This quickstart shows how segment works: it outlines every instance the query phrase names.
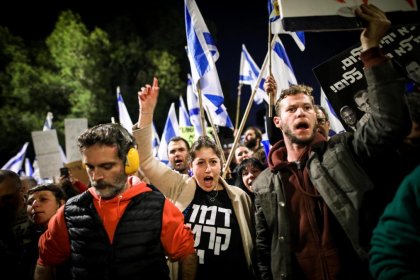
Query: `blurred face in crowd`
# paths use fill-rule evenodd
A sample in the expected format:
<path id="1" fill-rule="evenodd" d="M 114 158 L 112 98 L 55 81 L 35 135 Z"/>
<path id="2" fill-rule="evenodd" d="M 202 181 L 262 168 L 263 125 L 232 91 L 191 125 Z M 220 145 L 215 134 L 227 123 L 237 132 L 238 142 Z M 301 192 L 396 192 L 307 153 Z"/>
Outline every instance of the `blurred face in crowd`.
<path id="1" fill-rule="evenodd" d="M 0 222 L 4 227 L 4 225 L 9 226 L 12 222 L 16 216 L 17 212 L 24 206 L 24 199 L 23 194 L 19 186 L 17 186 L 14 180 L 10 178 L 5 178 L 0 184 Z"/>
<path id="2" fill-rule="evenodd" d="M 128 176 L 125 173 L 125 165 L 122 159 L 118 158 L 118 148 L 115 146 L 111 146 L 96 144 L 85 148 L 82 152 L 82 160 L 86 168 L 92 186 L 95 189 L 96 193 L 104 199 L 109 199 L 114 197 L 125 190 L 126 181 Z"/>
<path id="3" fill-rule="evenodd" d="M 252 156 L 253 152 L 248 148 L 244 146 L 240 146 L 236 148 L 235 153 L 235 160 L 237 164 L 240 164 L 243 160 Z"/>
<path id="4" fill-rule="evenodd" d="M 50 219 L 56 212 L 60 206 L 64 204 L 64 200 L 58 202 L 54 194 L 54 193 L 48 190 L 41 191 L 35 192 L 29 195 L 27 203 L 27 212 L 32 221 L 37 225 L 41 226 L 46 228 Z"/>
<path id="5" fill-rule="evenodd" d="M 329 122 L 321 109 L 317 109 L 315 110 L 316 114 L 316 117 L 318 125 L 318 130 L 324 137 L 328 138 L 329 131 L 330 129 L 330 122 Z"/>
<path id="6" fill-rule="evenodd" d="M 182 174 L 187 174 L 188 172 L 188 156 L 189 152 L 187 147 L 184 141 L 180 140 L 178 141 L 173 141 L 169 142 L 168 147 L 168 158 L 172 168 Z"/>
<path id="7" fill-rule="evenodd" d="M 195 157 L 191 163 L 191 168 L 193 171 L 193 173 L 199 187 L 206 191 L 210 191 L 215 189 L 218 185 L 219 180 L 221 172 L 221 160 L 212 148 L 208 147 L 203 147 L 195 152 Z"/>
<path id="8" fill-rule="evenodd" d="M 415 82 L 419 84 L 420 84 L 420 64 L 415 61 L 413 61 L 406 65 L 406 69 L 408 77 L 414 81 Z"/>
<path id="9" fill-rule="evenodd" d="M 298 93 L 296 94 L 287 96 L 280 101 L 280 106 L 276 117 L 273 118 L 275 125 L 282 130 L 285 137 L 289 139 L 292 143 L 300 145 L 308 145 L 313 139 L 317 130 L 316 117 L 311 97 L 304 93 Z"/>
<path id="10" fill-rule="evenodd" d="M 262 171 L 258 168 L 251 165 L 253 164 L 250 164 L 246 166 L 242 172 L 242 180 L 247 189 L 252 192 L 252 187 L 251 185 L 252 183 Z"/>
<path id="11" fill-rule="evenodd" d="M 257 139 L 255 131 L 253 129 L 249 129 L 245 131 L 243 141 L 246 146 L 251 149 L 252 149 L 257 146 L 259 146 L 259 139 Z"/>

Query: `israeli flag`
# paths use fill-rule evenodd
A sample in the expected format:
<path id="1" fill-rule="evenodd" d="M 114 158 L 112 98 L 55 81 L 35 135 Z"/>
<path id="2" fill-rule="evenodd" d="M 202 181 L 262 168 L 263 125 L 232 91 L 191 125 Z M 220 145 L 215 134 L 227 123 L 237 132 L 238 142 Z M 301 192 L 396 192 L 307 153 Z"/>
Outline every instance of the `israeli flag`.
<path id="1" fill-rule="evenodd" d="M 183 100 L 182 96 L 180 96 L 179 99 L 179 126 L 182 127 L 190 127 L 192 126 L 187 108 Z"/>
<path id="2" fill-rule="evenodd" d="M 339 119 L 327 98 L 321 87 L 320 89 L 320 105 L 326 110 L 330 124 L 330 127 L 329 136 L 331 136 L 335 134 L 340 133 L 345 131 L 345 129 Z"/>
<path id="3" fill-rule="evenodd" d="M 13 171 L 13 172 L 18 173 L 22 170 L 22 166 L 24 165 L 26 151 L 29 144 L 29 142 L 26 142 L 17 154 L 8 161 L 1 169 Z"/>
<path id="4" fill-rule="evenodd" d="M 120 91 L 120 87 L 118 85 L 116 95 L 117 93 L 117 100 L 119 115 L 119 121 L 121 125 L 125 128 L 131 133 L 132 133 L 132 128 L 133 124 L 125 104 Z"/>
<path id="5" fill-rule="evenodd" d="M 251 85 L 251 89 L 254 89 L 257 83 L 258 77 L 260 73 L 260 69 L 255 62 L 247 50 L 244 44 L 242 44 L 242 48 L 240 66 L 239 84 Z M 264 101 L 265 93 L 258 90 L 254 96 L 254 102 L 259 105 Z"/>
<path id="6" fill-rule="evenodd" d="M 277 84 L 277 92 L 275 100 L 280 96 L 281 90 L 288 88 L 292 84 L 297 84 L 297 80 L 295 75 L 291 64 L 285 49 L 280 39 L 277 34 L 273 38 L 272 45 L 271 66 L 272 70 L 272 74 Z M 269 73 L 268 64 L 264 62 L 264 68 L 262 69 L 263 75 L 261 81 L 259 85 L 259 90 L 264 92 L 263 86 L 265 79 Z M 265 100 L 268 102 L 267 94 L 265 92 Z M 268 60 L 268 53 L 265 59 Z"/>
<path id="7" fill-rule="evenodd" d="M 198 139 L 198 137 L 203 135 L 203 132 L 201 124 L 201 120 L 199 104 L 198 98 L 196 93 L 194 93 L 194 89 L 190 75 L 188 75 L 187 90 L 187 103 L 189 110 L 189 114 L 191 123 L 194 128 L 194 131 L 195 139 Z"/>
<path id="8" fill-rule="evenodd" d="M 160 161 L 166 164 L 168 164 L 169 163 L 167 151 L 168 144 L 171 138 L 181 135 L 179 133 L 179 128 L 178 121 L 176 116 L 175 105 L 173 102 L 171 105 L 162 135 L 161 140 L 158 151 L 158 157 Z"/>
<path id="9" fill-rule="evenodd" d="M 190 63 L 192 79 L 196 87 L 200 89 L 203 96 L 204 107 L 206 106 L 214 124 L 220 126 L 226 126 L 233 129 L 233 125 L 223 104 L 224 98 L 215 64 L 219 56 L 219 53 L 212 37 L 194 0 L 185 0 L 185 20 L 187 43 L 187 52 Z"/>
<path id="10" fill-rule="evenodd" d="M 271 30 L 272 34 L 287 34 L 291 35 L 297 45 L 301 51 L 305 51 L 305 37 L 304 32 L 295 32 L 285 31 L 282 25 L 281 20 L 281 15 L 279 5 L 280 0 L 268 0 L 268 5 L 269 21 L 271 25 Z"/>
<path id="11" fill-rule="evenodd" d="M 153 133 L 152 138 L 152 146 L 153 154 L 156 158 L 158 155 L 158 151 L 160 143 L 160 139 L 155 126 L 153 122 L 152 124 Z"/>

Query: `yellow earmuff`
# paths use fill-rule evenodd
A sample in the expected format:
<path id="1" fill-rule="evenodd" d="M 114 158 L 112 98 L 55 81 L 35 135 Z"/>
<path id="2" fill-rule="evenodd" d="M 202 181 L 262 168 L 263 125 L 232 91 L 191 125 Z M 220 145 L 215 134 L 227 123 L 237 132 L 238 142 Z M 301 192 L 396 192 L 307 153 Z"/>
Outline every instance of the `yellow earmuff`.
<path id="1" fill-rule="evenodd" d="M 126 157 L 125 172 L 127 175 L 131 175 L 135 174 L 138 170 L 140 165 L 140 162 L 138 152 L 135 148 L 131 147 L 127 153 Z"/>

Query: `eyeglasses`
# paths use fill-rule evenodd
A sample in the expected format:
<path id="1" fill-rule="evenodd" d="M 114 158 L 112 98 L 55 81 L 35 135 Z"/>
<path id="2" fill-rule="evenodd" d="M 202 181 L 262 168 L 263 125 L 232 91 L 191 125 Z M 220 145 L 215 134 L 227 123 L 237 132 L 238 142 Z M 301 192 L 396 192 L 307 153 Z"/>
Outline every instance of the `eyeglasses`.
<path id="1" fill-rule="evenodd" d="M 318 124 L 322 125 L 326 124 L 327 120 L 326 118 L 317 118 L 317 120 Z"/>

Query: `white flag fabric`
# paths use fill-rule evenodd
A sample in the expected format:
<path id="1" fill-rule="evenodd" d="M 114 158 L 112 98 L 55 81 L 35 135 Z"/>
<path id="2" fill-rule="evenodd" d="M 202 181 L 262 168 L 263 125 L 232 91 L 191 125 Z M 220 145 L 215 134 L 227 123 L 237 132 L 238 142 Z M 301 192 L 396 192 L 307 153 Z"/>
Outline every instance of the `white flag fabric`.
<path id="1" fill-rule="evenodd" d="M 119 123 L 131 133 L 132 133 L 132 129 L 133 123 L 127 109 L 123 99 L 120 91 L 120 87 L 118 85 L 117 90 L 117 99 L 119 115 Z"/>
<path id="2" fill-rule="evenodd" d="M 219 79 L 215 63 L 219 56 L 217 48 L 212 37 L 196 4 L 195 0 L 184 0 L 185 8 L 185 20 L 187 43 L 187 52 L 190 63 L 192 79 L 196 87 L 200 90 L 203 97 L 204 106 L 208 108 L 214 124 L 220 126 L 225 126 L 233 129 L 233 125 L 223 104 L 224 98 Z"/>
<path id="3" fill-rule="evenodd" d="M 289 87 L 292 84 L 297 84 L 297 80 L 294 73 L 293 68 L 291 64 L 285 49 L 280 39 L 276 33 L 273 38 L 272 45 L 271 66 L 272 70 L 272 74 L 277 84 L 277 92 L 275 100 L 278 98 L 282 90 Z M 268 96 L 264 91 L 263 86 L 265 79 L 268 75 L 269 71 L 267 62 L 263 64 L 266 66 L 262 70 L 263 74 L 262 79 L 259 85 L 259 90 L 265 93 L 264 97 L 267 103 L 268 101 Z M 265 59 L 268 60 L 268 53 Z"/>
<path id="4" fill-rule="evenodd" d="M 6 163 L 1 169 L 13 171 L 13 172 L 18 173 L 22 170 L 22 166 L 24 165 L 25 156 L 29 142 L 26 142 L 22 147 L 19 152 Z"/>
<path id="5" fill-rule="evenodd" d="M 265 153 L 267 160 L 268 158 L 269 152 L 271 148 L 271 145 L 268 137 L 267 128 L 267 123 L 265 115 L 264 117 L 264 121 L 265 131 L 262 135 L 262 140 L 261 142 L 264 148 Z"/>
<path id="6" fill-rule="evenodd" d="M 190 127 L 192 126 L 187 108 L 183 100 L 182 96 L 180 96 L 179 99 L 179 126 L 182 127 Z"/>
<path id="7" fill-rule="evenodd" d="M 32 177 L 34 173 L 33 167 L 28 158 L 25 158 L 25 174 L 26 176 L 30 176 Z"/>
<path id="8" fill-rule="evenodd" d="M 152 124 L 153 131 L 152 142 L 152 146 L 153 154 L 156 158 L 158 155 L 158 151 L 160 143 L 160 139 L 155 126 L 153 122 Z"/>
<path id="9" fill-rule="evenodd" d="M 46 131 L 54 129 L 53 122 L 52 123 L 53 118 L 53 114 L 52 112 L 48 112 L 46 118 L 46 119 L 43 126 L 43 131 Z M 63 149 L 59 143 L 59 149 L 61 157 L 61 159 L 63 163 L 64 164 L 68 163 L 68 161 Z"/>
<path id="10" fill-rule="evenodd" d="M 255 87 L 260 73 L 260 69 L 255 62 L 247 50 L 244 44 L 242 44 L 242 48 L 240 66 L 239 84 L 250 85 L 252 91 Z M 264 101 L 265 93 L 261 91 L 257 91 L 254 97 L 254 102 L 259 105 Z"/>
<path id="11" fill-rule="evenodd" d="M 281 20 L 282 16 L 280 11 L 279 4 L 281 0 L 268 0 L 268 5 L 269 21 L 271 25 L 271 30 L 272 34 L 287 34 L 291 35 L 297 45 L 301 51 L 305 51 L 305 37 L 304 32 L 295 32 L 285 31 L 282 25 Z"/>
<path id="12" fill-rule="evenodd" d="M 187 103 L 189 110 L 189 114 L 191 123 L 194 128 L 195 141 L 196 140 L 197 140 L 199 136 L 203 136 L 203 131 L 202 129 L 200 111 L 198 98 L 196 93 L 194 93 L 194 89 L 190 75 L 188 75 L 187 90 Z"/>
<path id="13" fill-rule="evenodd" d="M 43 126 L 43 131 L 51 130 L 53 129 L 53 125 L 52 121 L 53 117 L 53 113 L 52 112 L 48 112 L 46 118 L 46 119 Z"/>
<path id="14" fill-rule="evenodd" d="M 161 140 L 158 151 L 158 157 L 160 161 L 166 164 L 170 163 L 169 162 L 167 152 L 168 142 L 169 144 L 170 139 L 176 136 L 179 136 L 179 128 L 178 121 L 176 116 L 175 105 L 173 102 L 171 105 L 165 125 L 161 138 Z"/>
<path id="15" fill-rule="evenodd" d="M 344 132 L 345 130 L 344 126 L 343 126 L 335 112 L 321 87 L 320 90 L 320 105 L 326 110 L 330 124 L 330 127 L 329 136 L 331 136 L 338 133 Z"/>

